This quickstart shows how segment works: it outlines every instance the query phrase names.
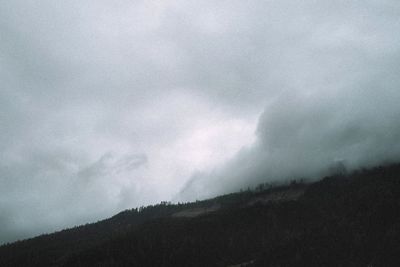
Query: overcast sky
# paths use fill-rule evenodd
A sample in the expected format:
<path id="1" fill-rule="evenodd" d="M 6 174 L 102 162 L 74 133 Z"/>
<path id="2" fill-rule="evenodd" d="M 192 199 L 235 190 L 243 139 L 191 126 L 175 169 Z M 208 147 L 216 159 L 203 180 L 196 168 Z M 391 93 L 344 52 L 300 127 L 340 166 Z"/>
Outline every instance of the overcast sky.
<path id="1" fill-rule="evenodd" d="M 192 200 L 228 192 L 259 183 L 298 177 L 319 177 L 340 160 L 352 169 L 400 160 L 400 2 L 396 0 L 352 0 L 200 1 L 180 0 L 172 1 L 92 0 L 80 1 L 42 0 L 38 1 L 14 0 L 0 3 L 0 243 L 26 237 L 104 218 L 124 209 L 166 200 Z"/>

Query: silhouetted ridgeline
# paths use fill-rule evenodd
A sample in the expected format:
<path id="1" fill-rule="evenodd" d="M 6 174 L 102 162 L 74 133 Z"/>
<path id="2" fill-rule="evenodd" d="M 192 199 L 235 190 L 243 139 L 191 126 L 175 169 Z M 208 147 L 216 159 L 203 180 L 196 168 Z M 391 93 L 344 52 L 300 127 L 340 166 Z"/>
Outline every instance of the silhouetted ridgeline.
<path id="1" fill-rule="evenodd" d="M 242 266 L 309 266 L 400 266 L 400 164 L 355 172 L 347 176 L 339 176 L 327 177 L 318 182 L 309 185 L 297 182 L 277 187 L 261 185 L 255 190 L 239 192 L 204 201 L 174 205 L 167 203 L 122 212 L 111 218 L 97 223 L 82 226 L 0 247 L 0 266 Z"/>

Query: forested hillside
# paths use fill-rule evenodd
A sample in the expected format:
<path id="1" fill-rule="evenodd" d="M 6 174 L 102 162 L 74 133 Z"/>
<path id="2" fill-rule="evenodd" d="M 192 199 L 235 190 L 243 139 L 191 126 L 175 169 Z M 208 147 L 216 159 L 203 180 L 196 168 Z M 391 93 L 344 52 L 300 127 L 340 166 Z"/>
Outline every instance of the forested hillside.
<path id="1" fill-rule="evenodd" d="M 0 266 L 264 266 L 400 266 L 400 164 L 366 170 L 362 170 L 346 175 L 338 175 L 324 178 L 318 182 L 308 184 L 294 181 L 289 184 L 279 186 L 261 185 L 255 190 L 248 190 L 208 200 L 182 204 L 162 203 L 158 205 L 125 211 L 107 220 L 7 245 L 0 247 Z"/>

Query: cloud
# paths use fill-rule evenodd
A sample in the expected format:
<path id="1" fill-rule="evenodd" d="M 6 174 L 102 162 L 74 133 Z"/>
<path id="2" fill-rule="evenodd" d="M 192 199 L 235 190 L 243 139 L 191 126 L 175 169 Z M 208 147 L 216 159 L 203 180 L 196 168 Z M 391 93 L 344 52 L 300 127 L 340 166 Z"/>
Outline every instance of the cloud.
<path id="1" fill-rule="evenodd" d="M 399 95 L 399 30 L 398 17 L 400 6 L 396 1 L 270 1 L 125 1 L 49 1 L 31 2 L 17 0 L 0 3 L 0 78 L 2 82 L 0 89 L 0 214 L 4 227 L 0 232 L 0 243 L 110 216 L 122 209 L 171 199 L 183 188 L 181 196 L 184 200 L 226 192 L 268 179 L 279 179 L 294 175 L 317 175 L 334 161 L 343 159 L 352 168 L 398 159 L 397 126 Z"/>
<path id="2" fill-rule="evenodd" d="M 330 174 L 331 170 L 338 162 L 342 162 L 348 170 L 352 170 L 400 161 L 400 146 L 397 141 L 400 137 L 400 127 L 397 121 L 400 111 L 398 104 L 400 100 L 400 92 L 385 94 L 391 88 L 383 88 L 379 91 L 375 89 L 361 91 L 359 95 L 355 94 L 315 96 L 295 96 L 291 93 L 282 95 L 269 104 L 260 118 L 258 126 L 256 142 L 241 151 L 224 165 L 210 171 L 195 174 L 182 189 L 177 199 L 199 199 L 246 188 L 262 182 L 273 182 L 292 179 L 305 178 L 317 178 Z"/>
<path id="3" fill-rule="evenodd" d="M 216 168 L 196 173 L 182 188 L 176 199 L 198 199 L 229 192 L 267 181 L 276 181 L 302 177 L 315 178 L 328 174 L 336 162 L 344 162 L 349 170 L 397 161 L 400 159 L 400 147 L 396 141 L 400 136 L 400 129 L 397 119 L 400 114 L 400 93 L 398 89 L 400 81 L 396 74 L 400 67 L 397 60 L 400 55 L 397 38 L 393 38 L 393 29 L 398 33 L 399 28 L 393 17 L 395 12 L 388 16 L 380 16 L 382 11 L 388 11 L 383 4 L 375 11 L 371 9 L 374 3 L 370 1 L 371 7 L 358 9 L 349 9 L 341 13 L 322 18 L 313 12 L 304 14 L 318 19 L 320 23 L 305 27 L 306 31 L 297 36 L 296 45 L 283 43 L 280 49 L 282 53 L 276 71 L 271 78 L 282 80 L 281 86 L 268 100 L 263 112 L 259 118 L 256 133 L 256 140 L 252 145 L 245 147 L 234 157 L 223 165 Z M 362 12 L 362 18 L 353 12 Z M 289 23 L 289 29 L 298 27 Z"/>

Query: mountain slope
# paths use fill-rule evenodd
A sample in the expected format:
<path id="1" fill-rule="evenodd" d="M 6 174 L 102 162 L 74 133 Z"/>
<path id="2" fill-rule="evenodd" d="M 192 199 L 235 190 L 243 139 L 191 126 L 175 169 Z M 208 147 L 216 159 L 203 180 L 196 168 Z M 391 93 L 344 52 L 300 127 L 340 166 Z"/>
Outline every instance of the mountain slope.
<path id="1" fill-rule="evenodd" d="M 234 266 L 242 263 L 248 266 L 400 266 L 400 164 L 356 172 L 347 176 L 328 177 L 312 184 L 293 183 L 289 185 L 271 188 L 259 187 L 259 191 L 246 191 L 199 202 L 178 205 L 164 204 L 126 211 L 104 221 L 0 247 L 0 266 Z M 181 216 L 188 213 L 192 216 Z"/>

